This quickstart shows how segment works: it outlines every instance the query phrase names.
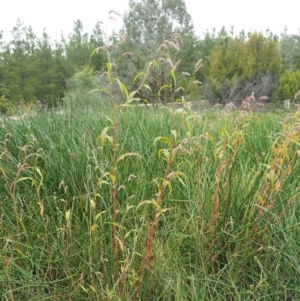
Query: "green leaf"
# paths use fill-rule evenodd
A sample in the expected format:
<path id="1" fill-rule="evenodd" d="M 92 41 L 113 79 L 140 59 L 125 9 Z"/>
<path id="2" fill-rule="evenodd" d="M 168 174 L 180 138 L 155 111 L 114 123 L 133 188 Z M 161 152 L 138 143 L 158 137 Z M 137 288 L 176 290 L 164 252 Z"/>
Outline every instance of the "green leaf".
<path id="1" fill-rule="evenodd" d="M 108 139 L 108 137 L 112 138 L 109 136 L 107 135 L 107 131 L 112 127 L 105 127 L 102 131 L 100 136 L 96 139 L 100 140 L 99 139 L 101 140 L 101 145 L 102 149 L 104 147 L 106 143 L 106 139 Z"/>
<path id="2" fill-rule="evenodd" d="M 160 156 L 164 155 L 164 157 L 168 160 L 170 156 L 170 154 L 169 150 L 165 149 L 159 149 L 158 152 L 158 157 L 162 157 Z"/>
<path id="3" fill-rule="evenodd" d="M 112 64 L 108 62 L 106 64 L 107 71 L 110 73 L 112 69 Z"/>
<path id="4" fill-rule="evenodd" d="M 90 59 L 91 59 L 94 54 L 98 52 L 98 48 L 97 48 L 93 49 L 93 50 L 91 54 Z"/>
<path id="5" fill-rule="evenodd" d="M 175 130 L 171 130 L 171 132 L 175 139 L 176 142 L 177 139 L 177 131 Z"/>
<path id="6" fill-rule="evenodd" d="M 17 183 L 22 181 L 29 180 L 34 181 L 33 178 L 29 177 L 21 177 L 23 178 L 19 178 L 16 182 Z"/>
<path id="7" fill-rule="evenodd" d="M 117 77 L 116 80 L 118 83 L 120 89 L 123 95 L 127 95 L 125 96 L 128 97 L 128 90 L 125 84 L 121 82 Z"/>
<path id="8" fill-rule="evenodd" d="M 117 178 L 115 174 L 110 173 L 110 177 L 111 179 L 113 184 L 117 183 L 116 182 L 116 178 Z"/>
<path id="9" fill-rule="evenodd" d="M 102 211 L 96 215 L 95 220 L 96 222 L 97 220 L 101 215 L 106 213 L 106 209 L 105 211 Z"/>
<path id="10" fill-rule="evenodd" d="M 158 66 L 158 63 L 155 61 L 151 61 L 153 62 L 149 62 L 147 69 L 147 72 L 148 74 L 151 68 L 153 64 L 153 66 Z"/>
<path id="11" fill-rule="evenodd" d="M 126 105 L 130 104 L 135 101 L 139 101 L 142 99 L 138 97 L 134 97 L 138 91 L 133 91 L 128 95 L 127 96 L 126 104 L 128 104 Z"/>
<path id="12" fill-rule="evenodd" d="M 136 229 L 131 229 L 130 231 L 125 234 L 124 239 L 125 241 L 126 239 L 131 233 L 136 231 Z"/>
<path id="13" fill-rule="evenodd" d="M 43 178 L 42 172 L 41 172 L 40 168 L 36 168 L 37 173 L 40 175 L 41 179 Z"/>
<path id="14" fill-rule="evenodd" d="M 107 94 L 111 94 L 110 93 L 107 89 L 101 88 L 99 89 L 94 89 L 88 92 L 87 94 L 93 93 L 96 92 L 102 92 Z"/>
<path id="15" fill-rule="evenodd" d="M 159 141 L 165 143 L 166 143 L 170 146 L 171 146 L 171 142 L 172 143 L 170 138 L 162 136 L 158 137 L 154 140 L 154 144 L 155 143 Z"/>
<path id="16" fill-rule="evenodd" d="M 134 78 L 132 84 L 134 84 L 138 78 L 146 74 L 143 72 L 139 72 Z"/>
<path id="17" fill-rule="evenodd" d="M 175 70 L 172 69 L 170 73 L 171 73 L 171 76 L 174 82 L 175 88 L 176 86 L 176 77 Z"/>
<path id="18" fill-rule="evenodd" d="M 114 123 L 112 119 L 108 116 L 104 114 L 101 112 L 100 111 L 100 115 L 105 117 L 107 121 L 109 121 L 113 126 Z"/>
<path id="19" fill-rule="evenodd" d="M 168 89 L 166 88 L 170 89 L 170 85 L 168 84 L 164 84 L 166 85 L 161 86 L 158 92 L 158 96 L 160 96 L 160 94 L 163 89 Z"/>
<path id="20" fill-rule="evenodd" d="M 157 216 L 157 218 L 162 214 L 168 211 L 172 210 L 172 208 L 164 208 L 160 210 Z"/>
<path id="21" fill-rule="evenodd" d="M 152 90 L 150 86 L 146 84 L 144 84 L 143 87 L 144 87 L 150 91 L 152 92 Z"/>
<path id="22" fill-rule="evenodd" d="M 113 225 L 121 229 L 127 229 L 123 226 L 122 226 L 119 224 L 115 222 L 110 222 L 109 224 Z"/>

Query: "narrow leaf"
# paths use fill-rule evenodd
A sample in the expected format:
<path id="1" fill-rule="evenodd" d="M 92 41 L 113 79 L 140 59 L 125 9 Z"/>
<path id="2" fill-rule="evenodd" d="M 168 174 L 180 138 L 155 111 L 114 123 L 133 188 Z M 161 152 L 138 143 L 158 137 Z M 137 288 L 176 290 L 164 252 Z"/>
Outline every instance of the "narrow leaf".
<path id="1" fill-rule="evenodd" d="M 168 84 L 166 84 L 162 86 L 161 87 L 158 92 L 158 96 L 160 96 L 160 94 L 163 89 L 168 89 L 166 88 L 170 89 L 170 85 Z"/>
<path id="2" fill-rule="evenodd" d="M 143 72 L 139 72 L 134 78 L 132 84 L 134 84 L 138 78 L 146 74 Z"/>
<path id="3" fill-rule="evenodd" d="M 108 131 L 110 127 L 105 127 L 102 131 L 100 136 L 99 135 L 98 140 L 100 137 L 101 142 L 101 147 L 103 148 L 105 145 L 107 137 L 108 137 L 107 132 Z"/>
<path id="4" fill-rule="evenodd" d="M 127 95 L 125 96 L 128 97 L 128 90 L 125 84 L 121 82 L 117 77 L 116 80 L 118 83 L 120 89 L 123 95 Z"/>
<path id="5" fill-rule="evenodd" d="M 167 137 L 161 136 L 159 137 L 158 137 L 154 140 L 154 144 L 155 143 L 159 141 L 165 143 L 167 143 L 170 147 L 171 145 L 171 139 Z"/>
<path id="6" fill-rule="evenodd" d="M 87 94 L 93 93 L 96 92 L 102 92 L 107 94 L 111 94 L 110 93 L 107 89 L 101 88 L 99 89 L 94 89 L 88 92 Z"/>
<path id="7" fill-rule="evenodd" d="M 172 69 L 170 73 L 171 73 L 171 76 L 175 86 L 176 88 L 176 78 L 175 71 Z"/>

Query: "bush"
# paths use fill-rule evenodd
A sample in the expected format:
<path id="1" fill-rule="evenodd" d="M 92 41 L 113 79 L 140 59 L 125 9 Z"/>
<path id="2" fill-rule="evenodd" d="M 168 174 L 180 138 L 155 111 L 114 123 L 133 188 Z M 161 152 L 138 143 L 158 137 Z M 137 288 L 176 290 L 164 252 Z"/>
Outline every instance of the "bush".
<path id="1" fill-rule="evenodd" d="M 278 98 L 283 101 L 283 100 L 288 99 L 293 99 L 293 98 L 295 94 L 300 88 L 300 71 L 293 72 L 287 71 L 285 71 L 281 76 L 279 80 L 280 86 L 279 84 L 278 94 Z"/>

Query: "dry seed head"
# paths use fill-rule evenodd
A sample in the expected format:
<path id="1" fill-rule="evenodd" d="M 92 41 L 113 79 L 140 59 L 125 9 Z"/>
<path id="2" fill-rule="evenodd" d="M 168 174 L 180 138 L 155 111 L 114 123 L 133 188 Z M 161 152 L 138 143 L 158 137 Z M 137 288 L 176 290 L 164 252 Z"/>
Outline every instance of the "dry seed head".
<path id="1" fill-rule="evenodd" d="M 106 51 L 108 50 L 104 47 L 98 47 L 96 50 L 97 54 L 99 51 L 99 50 L 103 50 Z"/>
<path id="2" fill-rule="evenodd" d="M 131 181 L 132 178 L 136 178 L 137 177 L 133 174 L 132 174 L 128 176 L 127 181 Z"/>
<path id="3" fill-rule="evenodd" d="M 36 142 L 37 140 L 33 134 L 30 134 L 30 139 L 31 137 L 32 142 Z"/>
<path id="4" fill-rule="evenodd" d="M 225 106 L 225 110 L 228 110 L 226 111 L 236 109 L 236 107 L 232 102 L 228 102 Z"/>
<path id="5" fill-rule="evenodd" d="M 130 52 L 126 52 L 121 55 L 123 56 L 130 55 L 131 56 L 134 54 Z"/>
<path id="6" fill-rule="evenodd" d="M 202 65 L 198 66 L 197 68 L 195 68 L 194 72 L 196 72 L 203 66 Z"/>
<path id="7" fill-rule="evenodd" d="M 158 62 L 163 61 L 164 63 L 168 63 L 167 62 L 164 58 L 160 57 L 159 59 L 158 57 Z"/>
<path id="8" fill-rule="evenodd" d="M 181 143 L 183 144 L 187 144 L 188 142 L 188 138 L 184 138 Z"/>
<path id="9" fill-rule="evenodd" d="M 65 185 L 64 180 L 62 180 L 59 185 L 59 189 L 58 187 L 59 190 L 63 185 L 64 188 Z"/>
<path id="10" fill-rule="evenodd" d="M 161 44 L 157 50 L 157 51 L 161 51 L 163 49 L 168 49 L 167 45 L 163 44 Z"/>
<path id="11" fill-rule="evenodd" d="M 98 20 L 95 25 L 95 27 L 99 27 L 102 23 L 103 25 L 103 22 Z"/>
<path id="12" fill-rule="evenodd" d="M 174 42 L 170 42 L 168 43 L 169 45 L 170 46 L 178 51 L 180 51 L 180 48 L 178 44 L 177 46 Z"/>
<path id="13" fill-rule="evenodd" d="M 177 33 L 173 33 L 173 37 L 177 40 L 180 41 L 181 44 L 183 44 L 183 42 L 180 34 Z"/>
<path id="14" fill-rule="evenodd" d="M 167 60 L 167 61 L 172 68 L 173 69 L 175 69 L 172 62 L 168 57 Z"/>
<path id="15" fill-rule="evenodd" d="M 190 73 L 186 72 L 182 72 L 182 74 L 190 77 L 191 76 Z"/>
<path id="16" fill-rule="evenodd" d="M 255 101 L 254 91 L 253 93 L 252 91 L 252 94 L 244 100 L 244 102 L 249 103 L 253 101 Z"/>
<path id="17" fill-rule="evenodd" d="M 193 84 L 197 84 L 201 85 L 203 83 L 197 80 L 193 82 Z"/>
<path id="18" fill-rule="evenodd" d="M 177 68 L 181 61 L 180 60 L 175 64 L 173 69 L 175 70 Z"/>
<path id="19" fill-rule="evenodd" d="M 117 15 L 120 16 L 122 15 L 120 14 L 114 10 L 110 10 L 109 13 L 109 15 L 112 13 Z"/>
<path id="20" fill-rule="evenodd" d="M 125 185 L 121 185 L 119 186 L 117 191 L 121 191 L 119 190 L 124 189 L 125 191 L 126 187 Z"/>
<path id="21" fill-rule="evenodd" d="M 268 100 L 269 98 L 269 97 L 265 95 L 266 96 L 263 96 L 259 97 L 259 100 Z"/>
<path id="22" fill-rule="evenodd" d="M 169 178 L 173 178 L 173 176 L 176 176 L 176 172 L 172 172 L 168 174 L 167 177 Z"/>
<path id="23" fill-rule="evenodd" d="M 202 63 L 202 59 L 201 59 L 196 63 L 195 68 L 195 72 L 197 72 L 202 66 L 201 61 Z"/>
<path id="24" fill-rule="evenodd" d="M 177 91 L 184 90 L 182 91 L 186 90 L 182 87 L 177 88 L 174 92 L 179 92 Z"/>
<path id="25" fill-rule="evenodd" d="M 120 34 L 116 33 L 111 34 L 114 36 L 117 36 L 121 39 L 122 38 Z"/>
<path id="26" fill-rule="evenodd" d="M 248 102 L 243 101 L 242 104 L 242 108 L 248 108 L 250 105 L 250 103 Z"/>
<path id="27" fill-rule="evenodd" d="M 113 33 L 113 37 L 114 36 L 120 37 L 119 38 L 122 44 L 125 40 L 125 36 L 126 38 L 125 34 L 119 33 L 121 34 L 115 33 Z"/>

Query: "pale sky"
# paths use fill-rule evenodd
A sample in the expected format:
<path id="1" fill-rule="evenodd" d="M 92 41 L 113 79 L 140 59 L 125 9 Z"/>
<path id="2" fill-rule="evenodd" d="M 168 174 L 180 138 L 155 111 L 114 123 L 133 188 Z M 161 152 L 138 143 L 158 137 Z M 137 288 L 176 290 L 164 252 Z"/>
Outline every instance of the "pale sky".
<path id="1" fill-rule="evenodd" d="M 103 21 L 107 26 L 108 34 L 114 28 L 119 29 L 122 24 L 122 17 L 119 17 L 119 21 L 107 20 L 109 10 L 114 10 L 122 14 L 128 9 L 128 0 L 87 0 L 83 1 L 77 0 L 70 1 L 60 0 L 52 0 L 48 1 L 38 0 L 0 0 L 0 30 L 4 30 L 4 41 L 10 40 L 10 32 L 15 25 L 18 18 L 22 20 L 26 26 L 31 25 L 35 34 L 40 37 L 44 27 L 46 28 L 52 40 L 60 40 L 60 35 L 62 31 L 65 37 L 72 31 L 73 22 L 79 18 L 83 23 L 84 31 L 90 33 L 98 20 Z M 206 29 L 210 30 L 215 27 L 218 32 L 223 25 L 229 30 L 231 25 L 233 26 L 237 35 L 243 28 L 246 33 L 249 31 L 260 31 L 264 33 L 268 27 L 273 33 L 279 35 L 283 32 L 286 25 L 288 34 L 299 34 L 300 23 L 299 18 L 300 4 L 299 0 L 272 1 L 262 0 L 253 0 L 249 1 L 235 0 L 211 0 L 207 1 L 193 0 L 186 0 L 186 7 L 192 18 L 197 35 L 201 35 Z"/>

